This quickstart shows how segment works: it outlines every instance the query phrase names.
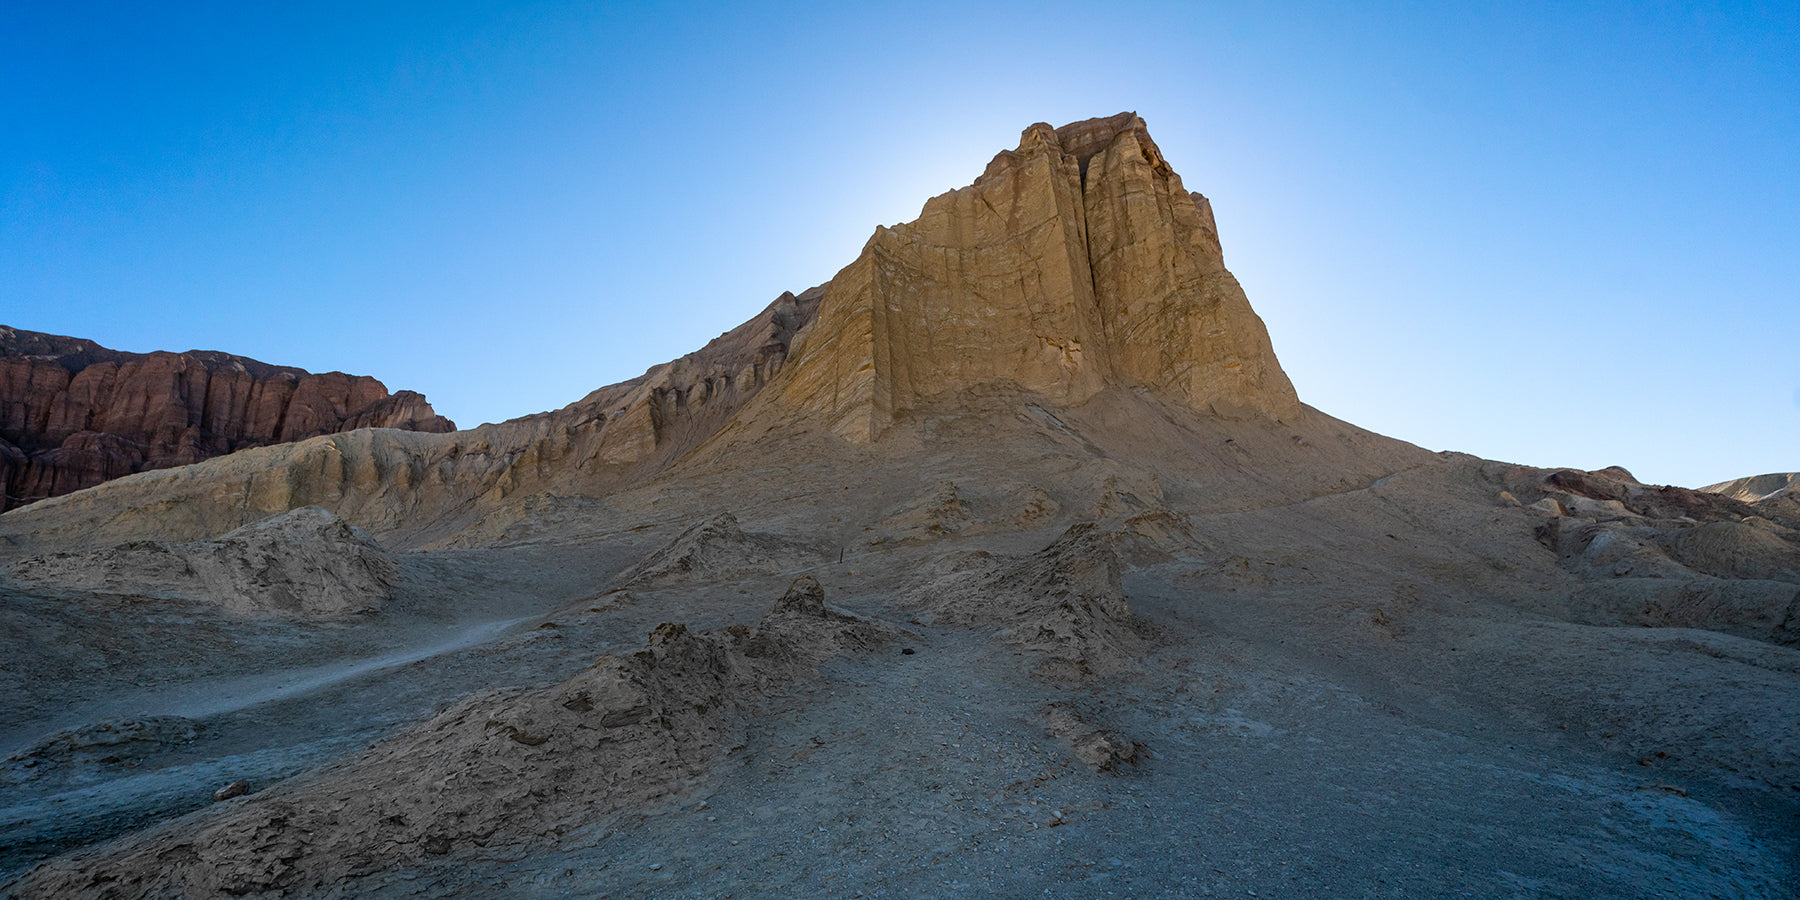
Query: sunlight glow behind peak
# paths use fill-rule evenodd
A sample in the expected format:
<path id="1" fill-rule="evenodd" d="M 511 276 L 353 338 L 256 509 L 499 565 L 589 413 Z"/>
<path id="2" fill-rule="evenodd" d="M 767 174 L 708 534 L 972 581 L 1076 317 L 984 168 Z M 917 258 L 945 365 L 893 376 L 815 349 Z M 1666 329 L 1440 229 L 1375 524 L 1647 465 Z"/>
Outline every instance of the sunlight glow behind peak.
<path id="1" fill-rule="evenodd" d="M 13 9 L 0 42 L 0 325 L 77 335 L 124 350 L 211 348 L 304 368 L 374 374 L 394 389 L 417 389 L 464 427 L 553 408 L 699 347 L 787 291 L 820 284 L 853 259 L 876 226 L 913 220 L 927 198 L 968 184 L 1027 127 L 1137 110 L 1186 185 L 1213 200 L 1226 253 L 1305 401 L 1357 424 L 1429 446 L 1543 465 L 1625 465 L 1647 480 L 1695 484 L 1800 467 L 1800 356 L 1745 345 L 1800 333 L 1800 60 L 1800 9 L 1607 4 L 1582 10 L 1281 4 L 1225 9 L 1132 2 L 1103 14 L 1069 3 L 848 8 L 787 4 L 562 4 L 256 7 L 205 3 L 163 8 Z"/>

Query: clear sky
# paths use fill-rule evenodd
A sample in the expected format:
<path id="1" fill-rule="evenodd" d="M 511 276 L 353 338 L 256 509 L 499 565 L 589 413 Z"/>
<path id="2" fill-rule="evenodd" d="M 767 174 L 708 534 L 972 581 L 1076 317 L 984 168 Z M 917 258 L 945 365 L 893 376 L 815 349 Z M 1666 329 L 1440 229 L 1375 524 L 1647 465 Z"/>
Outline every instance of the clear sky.
<path id="1" fill-rule="evenodd" d="M 1304 400 L 1343 419 L 1426 446 L 1539 465 L 1626 466 L 1646 481 L 1696 485 L 1800 464 L 1800 4 L 1268 3 L 1037 3 L 1010 4 L 302 3 L 0 3 L 0 325 L 87 337 L 120 350 L 220 349 L 280 364 L 374 375 L 393 388 L 417 389 L 464 427 L 558 407 L 700 346 L 786 291 L 821 283 L 853 259 L 876 225 L 911 220 L 927 197 L 969 182 L 1026 127 L 1137 110 L 1189 187 L 1213 198 L 1227 255 Z"/>

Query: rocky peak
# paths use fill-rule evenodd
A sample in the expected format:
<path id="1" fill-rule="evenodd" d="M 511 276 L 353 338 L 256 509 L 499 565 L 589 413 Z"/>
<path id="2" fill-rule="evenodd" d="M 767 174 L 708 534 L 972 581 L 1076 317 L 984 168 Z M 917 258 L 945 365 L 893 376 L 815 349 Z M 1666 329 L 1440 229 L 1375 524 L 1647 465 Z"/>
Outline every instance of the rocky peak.
<path id="1" fill-rule="evenodd" d="M 1021 150 L 1028 146 L 1041 147 L 1074 158 L 1084 176 L 1091 159 L 1104 152 L 1127 133 L 1152 166 L 1166 175 L 1171 171 L 1158 148 L 1150 137 L 1145 121 L 1134 112 L 1124 112 L 1111 117 L 1089 119 L 1055 128 L 1046 123 L 1037 123 L 1027 128 L 1021 138 Z"/>
<path id="2" fill-rule="evenodd" d="M 1228 417 L 1299 415 L 1300 404 L 1274 355 L 1265 327 L 1224 265 L 1210 203 L 1185 189 L 1135 112 L 1054 127 L 1039 123 L 1025 129 L 1017 149 L 1000 152 L 972 185 L 930 199 L 915 221 L 875 231 L 860 257 L 827 284 L 815 324 L 797 339 L 790 376 L 778 394 L 782 401 L 856 442 L 872 440 L 899 416 L 936 396 L 988 383 L 1011 382 L 1065 404 L 1083 403 L 1108 386 L 1144 387 L 1172 400 Z"/>
<path id="3" fill-rule="evenodd" d="M 706 456 L 703 446 L 730 455 L 774 429 L 794 435 L 829 431 L 857 443 L 873 441 L 898 420 L 934 401 L 976 411 L 996 397 L 1035 396 L 1047 404 L 1076 408 L 1103 395 L 1121 400 L 1123 389 L 1220 417 L 1297 420 L 1304 412 L 1273 353 L 1264 326 L 1223 264 L 1209 203 L 1185 189 L 1135 113 L 1055 127 L 1034 124 L 971 185 L 930 199 L 913 222 L 876 230 L 857 259 L 823 286 L 779 297 L 757 316 L 691 353 L 562 408 L 435 439 L 362 430 L 200 470 L 116 485 L 110 495 L 54 501 L 12 521 L 79 521 L 83 508 L 108 517 L 102 534 L 113 540 L 178 532 L 204 538 L 295 506 L 316 503 L 387 535 L 404 532 L 406 540 L 491 539 L 481 511 L 539 495 L 598 496 Z M 183 496 L 178 515 L 118 517 L 104 511 L 128 498 L 161 496 L 168 490 Z M 403 391 L 378 403 L 387 424 L 420 423 L 430 414 L 422 399 Z M 124 437 L 85 434 L 87 458 L 136 460 Z M 366 424 L 355 403 L 308 403 L 301 410 L 331 410 L 354 428 Z M 276 439 L 293 440 L 291 412 Z M 0 443 L 0 475 L 6 471 L 8 447 Z"/>

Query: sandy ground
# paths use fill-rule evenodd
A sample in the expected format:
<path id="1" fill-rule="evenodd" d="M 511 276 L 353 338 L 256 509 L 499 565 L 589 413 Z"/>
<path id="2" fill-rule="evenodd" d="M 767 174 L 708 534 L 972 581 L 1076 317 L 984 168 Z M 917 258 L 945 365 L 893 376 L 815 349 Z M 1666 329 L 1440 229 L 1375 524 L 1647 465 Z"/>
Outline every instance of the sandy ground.
<path id="1" fill-rule="evenodd" d="M 0 708 L 0 747 L 12 753 L 56 732 L 91 724 L 176 716 L 198 723 L 201 731 L 190 740 L 107 747 L 29 765 L 10 759 L 0 771 L 10 801 L 0 813 L 0 864 L 10 869 L 46 854 L 206 805 L 213 790 L 242 778 L 260 786 L 285 778 L 428 715 L 453 698 L 493 683 L 495 665 L 517 665 L 517 678 L 541 677 L 543 662 L 518 648 L 532 644 L 542 614 L 592 590 L 594 582 L 635 556 L 529 549 L 516 551 L 405 555 L 404 600 L 379 616 L 325 624 L 232 617 L 171 603 L 153 603 L 162 615 L 137 617 L 129 646 L 115 646 L 117 598 L 47 598 L 9 592 L 6 674 L 18 686 Z M 87 635 L 53 643 L 46 636 Z"/>
<path id="2" fill-rule="evenodd" d="M 1192 528 L 1184 544 L 1123 566 L 1122 593 L 1147 636 L 1142 651 L 1099 674 L 1058 680 L 1033 673 L 1037 657 L 1002 635 L 1006 623 L 924 624 L 932 573 L 969 551 L 1024 557 L 1052 543 L 1072 521 L 1101 519 L 1133 471 L 1067 455 L 1069 439 L 1050 429 L 1026 458 L 925 454 L 906 475 L 858 485 L 837 459 L 799 454 L 760 476 L 762 502 L 718 502 L 730 468 L 589 505 L 539 504 L 502 529 L 511 543 L 484 549 L 401 552 L 399 599 L 376 614 L 318 623 L 229 616 L 172 601 L 127 602 L 133 628 L 119 628 L 120 598 L 4 587 L 7 652 L 0 732 L 10 753 L 67 727 L 175 715 L 198 726 L 192 737 L 8 760 L 0 819 L 0 882 L 53 855 L 89 848 L 59 865 L 104 867 L 110 838 L 146 827 L 170 841 L 195 822 L 282 796 L 284 780 L 393 737 L 477 690 L 557 684 L 609 653 L 631 653 L 665 620 L 705 629 L 757 621 L 801 571 L 816 575 L 834 606 L 907 630 L 895 645 L 830 657 L 812 673 L 748 698 L 744 741 L 670 795 L 557 836 L 458 845 L 295 895 L 353 897 L 661 897 L 870 896 L 1793 897 L 1800 882 L 1800 649 L 1713 631 L 1575 624 L 1550 613 L 1581 582 L 1533 537 L 1542 513 L 1496 504 L 1496 464 L 1419 453 L 1372 473 L 1347 472 L 1258 500 L 1255 473 L 1205 480 L 1165 468 L 1154 486 Z M 819 546 L 817 561 L 784 571 L 726 571 L 608 591 L 613 577 L 725 506 L 751 531 Z M 1097 772 L 1046 726 L 1049 703 L 1144 749 L 1137 761 Z M 1016 517 L 1016 484 L 1043 485 L 1061 510 L 1044 521 Z M 948 479 L 968 498 L 966 514 L 933 512 Z M 241 777 L 251 795 L 214 805 L 212 791 Z M 34 896 L 28 879 L 0 891 Z"/>

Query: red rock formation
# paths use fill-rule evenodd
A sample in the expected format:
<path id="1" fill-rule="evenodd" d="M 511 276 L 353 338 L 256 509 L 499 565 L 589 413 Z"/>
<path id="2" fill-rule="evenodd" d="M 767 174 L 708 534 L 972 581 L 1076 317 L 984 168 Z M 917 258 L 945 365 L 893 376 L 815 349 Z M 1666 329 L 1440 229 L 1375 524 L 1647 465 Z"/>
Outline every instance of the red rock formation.
<path id="1" fill-rule="evenodd" d="M 0 327 L 0 484 L 5 485 L 0 511 L 140 471 L 187 464 L 242 449 L 363 427 L 386 427 L 429 432 L 455 431 L 454 423 L 434 413 L 422 395 L 407 390 L 391 395 L 377 379 L 334 372 L 316 374 L 213 351 L 130 353 L 110 350 L 85 340 Z"/>
<path id="2" fill-rule="evenodd" d="M 364 429 L 320 436 L 109 484 L 105 489 L 56 498 L 4 514 L 0 545 L 36 516 L 55 517 L 97 501 L 109 508 L 119 498 L 148 490 L 158 498 L 126 514 L 110 513 L 106 525 L 79 524 L 69 541 L 100 544 L 145 538 L 193 540 L 210 538 L 297 506 L 320 505 L 384 536 L 403 529 L 415 539 L 423 528 L 447 535 L 482 518 L 481 506 L 542 493 L 584 494 L 653 476 L 724 428 L 785 371 L 791 344 L 816 314 L 824 289 L 814 288 L 798 295 L 786 292 L 753 318 L 690 354 L 653 367 L 639 377 L 599 389 L 564 408 L 445 435 L 399 435 L 392 431 Z M 384 413 L 386 425 L 432 416 L 419 395 L 402 392 L 351 417 L 346 427 L 359 425 L 364 414 Z M 209 484 L 204 498 L 169 491 L 162 478 Z"/>

